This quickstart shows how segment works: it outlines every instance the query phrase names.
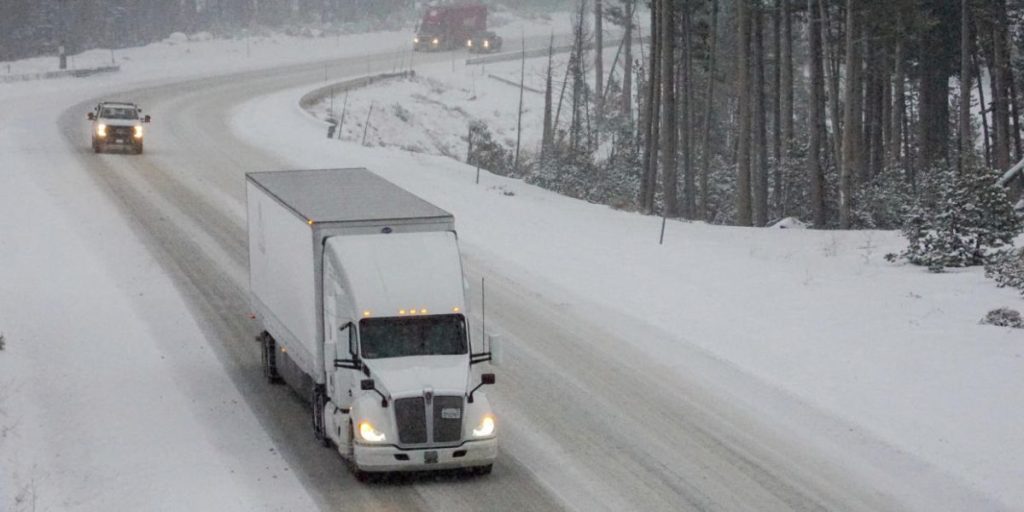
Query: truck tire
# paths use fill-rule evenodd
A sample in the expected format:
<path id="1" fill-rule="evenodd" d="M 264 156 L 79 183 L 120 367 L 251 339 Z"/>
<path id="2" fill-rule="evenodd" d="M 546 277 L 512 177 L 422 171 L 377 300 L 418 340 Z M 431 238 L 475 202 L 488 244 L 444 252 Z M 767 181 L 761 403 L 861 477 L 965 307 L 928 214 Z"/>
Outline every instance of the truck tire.
<path id="1" fill-rule="evenodd" d="M 354 443 L 354 427 L 350 421 L 349 424 L 349 441 L 346 452 L 347 456 L 345 458 L 351 466 L 351 470 L 356 480 L 362 483 L 369 483 L 373 478 L 374 474 L 360 469 L 355 458 Z"/>
<path id="2" fill-rule="evenodd" d="M 143 154 L 144 148 L 143 144 L 141 143 L 139 143 L 135 148 L 135 153 L 139 155 Z"/>
<path id="3" fill-rule="evenodd" d="M 262 367 L 264 376 L 270 384 L 281 384 L 283 381 L 277 370 L 276 361 L 276 342 L 268 332 L 263 331 L 258 338 L 261 344 Z"/>
<path id="4" fill-rule="evenodd" d="M 315 438 L 325 447 L 332 447 L 332 441 L 326 432 L 325 425 L 324 410 L 328 401 L 324 386 L 320 385 L 316 385 L 313 389 L 311 398 L 312 416 L 313 429 Z"/>
<path id="5" fill-rule="evenodd" d="M 92 146 L 93 148 L 94 153 L 98 154 L 101 153 L 102 149 L 101 145 L 99 143 L 93 142 Z"/>

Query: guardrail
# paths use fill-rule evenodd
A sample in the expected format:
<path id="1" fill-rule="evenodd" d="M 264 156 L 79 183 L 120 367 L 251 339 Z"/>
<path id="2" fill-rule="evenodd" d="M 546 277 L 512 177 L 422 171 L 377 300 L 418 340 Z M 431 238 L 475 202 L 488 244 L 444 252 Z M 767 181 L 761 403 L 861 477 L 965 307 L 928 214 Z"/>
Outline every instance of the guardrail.
<path id="1" fill-rule="evenodd" d="M 52 79 L 68 77 L 74 77 L 79 78 L 101 73 L 116 72 L 120 70 L 120 65 L 111 65 L 92 68 L 86 68 L 66 70 L 50 71 L 45 72 L 8 75 L 0 74 L 0 83 L 9 83 L 38 80 Z"/>
<path id="2" fill-rule="evenodd" d="M 524 52 L 520 51 L 505 52 L 485 56 L 466 59 L 465 65 L 477 65 L 521 59 Z M 560 45 L 553 48 L 540 48 L 528 50 L 524 53 L 526 58 L 531 58 L 547 56 L 550 51 L 557 54 L 570 52 L 574 45 Z M 618 46 L 622 41 L 620 38 L 615 40 L 605 41 L 603 45 L 605 48 Z M 596 45 L 592 42 L 585 45 L 585 49 L 593 49 Z M 650 39 L 646 37 L 642 40 L 638 38 L 633 39 L 637 42 L 645 42 Z"/>
<path id="3" fill-rule="evenodd" d="M 307 93 L 300 98 L 299 105 L 303 110 L 308 110 L 315 104 L 323 99 L 340 92 L 344 92 L 370 85 L 378 81 L 396 78 L 410 77 L 415 76 L 415 71 L 404 71 L 402 72 L 384 73 L 380 74 L 360 77 L 346 80 L 321 87 Z"/>

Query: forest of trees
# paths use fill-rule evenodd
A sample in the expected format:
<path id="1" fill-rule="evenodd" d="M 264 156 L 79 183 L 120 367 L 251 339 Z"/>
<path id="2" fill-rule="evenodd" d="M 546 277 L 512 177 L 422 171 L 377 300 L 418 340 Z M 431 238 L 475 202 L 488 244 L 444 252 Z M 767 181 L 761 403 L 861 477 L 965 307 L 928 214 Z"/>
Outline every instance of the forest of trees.
<path id="1" fill-rule="evenodd" d="M 1021 93 L 1024 88 L 1024 37 L 1019 29 L 1023 6 L 1016 0 L 580 0 L 574 29 L 579 43 L 601 37 L 600 24 L 649 38 L 637 56 L 628 44 L 615 50 L 617 66 L 602 71 L 602 52 L 578 44 L 565 71 L 550 70 L 542 154 L 533 168 L 521 170 L 528 180 L 579 198 L 668 217 L 760 227 L 785 217 L 797 217 L 817 228 L 901 228 L 925 201 L 936 204 L 942 181 L 979 173 L 992 179 L 1022 158 Z"/>

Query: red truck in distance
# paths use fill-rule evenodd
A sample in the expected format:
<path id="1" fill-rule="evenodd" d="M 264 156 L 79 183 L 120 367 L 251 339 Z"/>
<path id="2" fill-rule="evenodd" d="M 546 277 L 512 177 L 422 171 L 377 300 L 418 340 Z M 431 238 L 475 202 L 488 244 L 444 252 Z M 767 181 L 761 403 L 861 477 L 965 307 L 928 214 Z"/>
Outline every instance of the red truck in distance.
<path id="1" fill-rule="evenodd" d="M 427 8 L 417 30 L 417 34 L 414 40 L 414 50 L 419 51 L 434 51 L 449 50 L 463 47 L 479 33 L 486 31 L 487 25 L 487 7 L 479 4 L 465 4 L 459 5 L 431 6 Z"/>

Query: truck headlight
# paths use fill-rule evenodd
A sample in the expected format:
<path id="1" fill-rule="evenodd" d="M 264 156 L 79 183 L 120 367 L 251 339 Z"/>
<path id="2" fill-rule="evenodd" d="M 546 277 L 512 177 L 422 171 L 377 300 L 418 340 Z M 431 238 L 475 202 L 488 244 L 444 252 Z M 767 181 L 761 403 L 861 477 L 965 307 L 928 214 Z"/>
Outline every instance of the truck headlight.
<path id="1" fill-rule="evenodd" d="M 483 45 L 485 48 L 489 48 L 490 46 L 490 41 L 488 40 L 484 40 Z"/>
<path id="2" fill-rule="evenodd" d="M 432 40 L 432 44 L 434 45 L 438 45 L 439 43 L 439 38 L 436 38 L 436 37 Z"/>
<path id="3" fill-rule="evenodd" d="M 143 127 L 141 126 L 134 126 L 134 138 L 139 139 L 143 137 Z"/>
<path id="4" fill-rule="evenodd" d="M 493 435 L 495 430 L 495 418 L 489 414 L 483 417 L 478 427 L 472 430 L 474 437 L 488 437 Z"/>
<path id="5" fill-rule="evenodd" d="M 107 133 L 107 126 L 103 124 L 99 124 L 96 128 L 96 132 L 98 136 L 102 137 L 106 137 Z"/>
<path id="6" fill-rule="evenodd" d="M 364 441 L 372 443 L 378 443 L 386 441 L 386 435 L 380 432 L 368 421 L 365 420 L 359 423 L 359 435 Z"/>
<path id="7" fill-rule="evenodd" d="M 418 44 L 420 42 L 420 38 L 415 36 L 413 40 L 414 44 Z"/>
<path id="8" fill-rule="evenodd" d="M 467 41 L 467 47 L 472 47 L 473 45 L 473 41 L 474 40 L 470 39 L 468 40 Z"/>

